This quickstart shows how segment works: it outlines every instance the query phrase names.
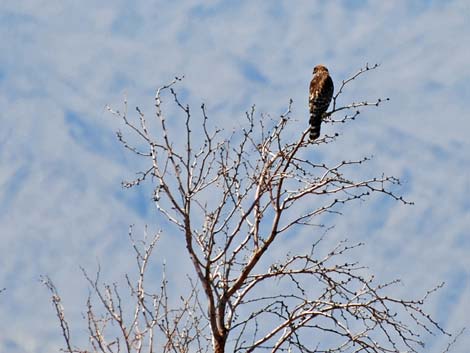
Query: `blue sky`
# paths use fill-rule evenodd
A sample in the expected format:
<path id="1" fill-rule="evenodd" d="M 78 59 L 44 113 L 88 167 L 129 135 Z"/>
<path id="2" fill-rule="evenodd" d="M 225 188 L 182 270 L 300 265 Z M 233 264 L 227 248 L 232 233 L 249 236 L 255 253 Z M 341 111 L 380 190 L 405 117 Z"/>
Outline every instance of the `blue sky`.
<path id="1" fill-rule="evenodd" d="M 307 125 L 307 88 L 313 66 L 320 62 L 328 66 L 336 84 L 367 62 L 381 64 L 380 68 L 354 83 L 343 96 L 344 101 L 391 97 L 387 105 L 366 111 L 357 122 L 340 129 L 341 140 L 322 151 L 321 157 L 342 160 L 374 155 L 373 161 L 365 167 L 364 173 L 385 172 L 403 178 L 402 193 L 416 204 L 408 207 L 378 197 L 345 209 L 345 216 L 328 220 L 335 228 L 328 240 L 332 242 L 344 238 L 368 243 L 359 256 L 383 281 L 401 276 L 403 284 L 395 290 L 403 296 L 418 295 L 444 280 L 447 284 L 431 301 L 428 309 L 452 332 L 470 324 L 467 314 L 470 310 L 470 201 L 470 144 L 469 140 L 470 52 L 467 45 L 470 34 L 470 3 L 465 0 L 433 1 L 420 0 L 400 1 L 149 1 L 22 1 L 4 0 L 0 5 L 0 119 L 0 220 L 1 224 L 0 285 L 8 290 L 0 295 L 0 351 L 35 353 L 57 351 L 62 339 L 46 291 L 39 282 L 39 275 L 50 274 L 63 294 L 66 307 L 78 333 L 83 327 L 81 317 L 88 290 L 78 265 L 93 269 L 99 260 L 108 278 L 116 278 L 131 268 L 133 261 L 126 237 L 129 224 L 135 224 L 137 231 L 157 223 L 148 188 L 124 191 L 119 184 L 138 170 L 139 161 L 124 152 L 113 137 L 118 124 L 105 110 L 106 103 L 119 108 L 125 95 L 131 105 L 151 114 L 155 88 L 184 73 L 185 79 L 178 88 L 187 102 L 196 109 L 204 101 L 221 127 L 238 127 L 245 111 L 254 103 L 260 112 L 276 115 L 284 110 L 290 98 L 294 100 L 293 113 L 302 131 Z M 181 252 L 177 233 L 165 235 L 157 261 Z M 448 341 L 438 337 L 428 339 L 427 352 L 438 353 Z M 470 345 L 468 334 L 459 340 L 454 351 L 461 352 Z M 173 278 L 184 278 L 180 269 L 173 269 Z M 296 240 L 296 247 L 305 247 L 309 240 Z M 330 133 L 339 128 L 329 125 L 323 130 Z M 178 121 L 169 123 L 176 130 Z"/>

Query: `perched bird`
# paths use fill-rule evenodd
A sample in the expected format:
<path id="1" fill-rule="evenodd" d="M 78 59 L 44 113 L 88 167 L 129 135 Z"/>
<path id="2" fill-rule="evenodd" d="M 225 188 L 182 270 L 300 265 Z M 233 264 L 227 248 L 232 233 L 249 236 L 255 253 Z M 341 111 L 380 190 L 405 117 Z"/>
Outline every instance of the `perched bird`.
<path id="1" fill-rule="evenodd" d="M 327 110 L 332 98 L 334 90 L 334 85 L 327 68 L 322 65 L 316 65 L 313 71 L 313 77 L 310 83 L 309 98 L 309 105 L 310 117 L 309 121 L 310 125 L 310 132 L 309 136 L 311 141 L 312 141 L 319 137 L 320 133 L 321 123 L 324 115 Z"/>

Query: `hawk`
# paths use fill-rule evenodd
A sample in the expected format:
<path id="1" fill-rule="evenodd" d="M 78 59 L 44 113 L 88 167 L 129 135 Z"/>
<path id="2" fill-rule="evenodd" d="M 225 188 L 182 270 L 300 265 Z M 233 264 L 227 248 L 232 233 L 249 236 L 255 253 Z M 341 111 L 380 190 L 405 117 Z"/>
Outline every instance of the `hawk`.
<path id="1" fill-rule="evenodd" d="M 312 141 L 319 137 L 321 124 L 324 115 L 331 101 L 334 90 L 334 85 L 327 68 L 322 65 L 316 65 L 313 71 L 313 77 L 310 83 L 309 98 L 309 105 L 310 117 L 309 121 L 310 125 L 310 140 Z"/>

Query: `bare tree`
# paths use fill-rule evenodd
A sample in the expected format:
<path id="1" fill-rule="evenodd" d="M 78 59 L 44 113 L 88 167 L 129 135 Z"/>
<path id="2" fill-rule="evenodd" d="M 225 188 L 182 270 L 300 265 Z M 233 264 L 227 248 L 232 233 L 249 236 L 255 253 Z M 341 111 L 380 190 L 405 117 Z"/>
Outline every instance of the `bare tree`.
<path id="1" fill-rule="evenodd" d="M 147 168 L 139 172 L 137 179 L 122 183 L 127 189 L 147 181 L 153 184 L 155 205 L 160 215 L 174 224 L 183 237 L 196 277 L 188 280 L 191 289 L 176 307 L 169 299 L 167 280 L 163 277 L 159 293 L 146 291 L 146 283 L 158 281 L 146 276 L 146 270 L 159 235 L 147 236 L 138 242 L 129 231 L 137 262 L 137 280 L 126 279 L 135 310 L 131 313 L 123 313 L 122 296 L 117 285 L 101 284 L 99 273 L 93 278 L 84 273 L 101 308 L 88 299 L 87 314 L 90 348 L 82 349 L 74 347 L 59 296 L 51 281 L 46 278 L 66 344 L 65 352 L 250 352 L 263 350 L 274 352 L 416 352 L 423 347 L 422 333 L 446 332 L 423 309 L 424 300 L 438 287 L 413 300 L 392 297 L 389 288 L 399 282 L 377 283 L 358 262 L 345 262 L 342 258 L 345 253 L 362 245 L 343 241 L 325 253 L 319 249 L 324 232 L 317 232 L 318 216 L 329 213 L 339 213 L 339 206 L 375 193 L 384 194 L 404 204 L 410 203 L 394 192 L 399 179 L 383 175 L 367 179 L 357 179 L 352 175 L 370 159 L 336 161 L 329 164 L 314 161 L 309 153 L 320 145 L 336 142 L 337 135 L 323 137 L 313 142 L 307 140 L 308 130 L 296 133 L 292 127 L 291 100 L 285 112 L 277 119 L 255 114 L 255 107 L 246 113 L 244 125 L 230 133 L 216 127 L 203 104 L 197 116 L 180 99 L 174 88 L 181 79 L 176 77 L 171 83 L 158 89 L 155 98 L 155 115 L 150 119 L 137 107 L 135 120 L 128 115 L 126 101 L 124 112 L 109 109 L 141 142 L 133 143 L 120 132 L 116 134 L 123 146 L 146 161 Z M 364 107 L 381 105 L 382 100 L 359 102 L 341 106 L 338 99 L 350 82 L 378 65 L 364 67 L 343 82 L 333 99 L 332 108 L 323 119 L 329 123 L 345 123 L 355 119 Z M 289 254 L 272 262 L 270 252 L 281 245 L 282 238 L 294 233 L 304 233 L 311 237 L 311 248 L 304 253 Z M 173 121 L 179 119 L 183 128 L 176 134 L 171 134 L 163 102 L 177 106 Z"/>

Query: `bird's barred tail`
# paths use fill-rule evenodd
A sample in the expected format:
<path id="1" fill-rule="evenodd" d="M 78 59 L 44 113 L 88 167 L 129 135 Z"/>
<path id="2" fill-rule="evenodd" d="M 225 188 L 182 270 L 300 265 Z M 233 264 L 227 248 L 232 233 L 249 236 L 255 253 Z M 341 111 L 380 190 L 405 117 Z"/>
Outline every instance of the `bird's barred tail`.
<path id="1" fill-rule="evenodd" d="M 322 119 L 322 114 L 315 114 L 311 113 L 309 122 L 310 124 L 310 128 L 309 137 L 311 141 L 312 141 L 318 138 L 320 134 L 321 125 Z"/>

